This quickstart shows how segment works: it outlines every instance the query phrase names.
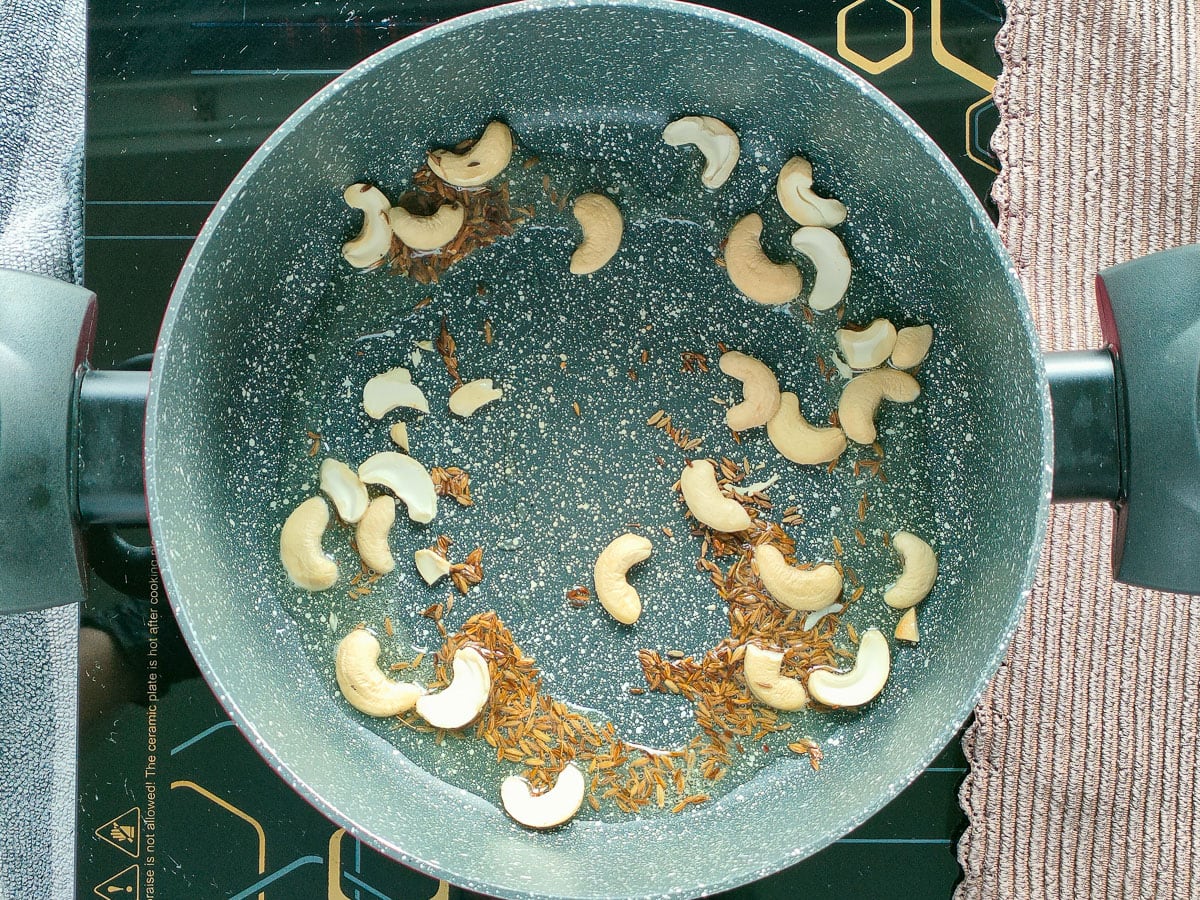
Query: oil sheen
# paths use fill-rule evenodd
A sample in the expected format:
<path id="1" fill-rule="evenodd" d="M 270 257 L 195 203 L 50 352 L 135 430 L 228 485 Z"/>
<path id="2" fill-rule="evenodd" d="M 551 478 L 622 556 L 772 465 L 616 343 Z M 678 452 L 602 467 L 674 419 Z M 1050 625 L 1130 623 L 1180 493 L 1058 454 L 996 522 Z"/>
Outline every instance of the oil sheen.
<path id="1" fill-rule="evenodd" d="M 483 547 L 484 580 L 455 602 L 443 623 L 451 633 L 473 614 L 494 608 L 542 671 L 543 689 L 601 722 L 612 721 L 623 740 L 651 748 L 679 748 L 696 733 L 691 705 L 677 695 L 628 692 L 645 684 L 636 654 L 639 648 L 701 654 L 728 634 L 725 605 L 696 561 L 699 551 L 672 488 L 687 458 L 727 456 L 752 470 L 748 482 L 778 479 L 768 490 L 774 521 L 795 504 L 805 521 L 786 527 L 803 559 L 832 559 L 835 539 L 867 590 L 845 617 L 857 630 L 878 626 L 890 637 L 897 617 L 880 599 L 900 568 L 882 537 L 901 528 L 929 534 L 934 524 L 921 462 L 926 449 L 922 404 L 884 405 L 878 418 L 887 482 L 854 470 L 854 460 L 875 458 L 869 448 L 850 447 L 835 470 L 790 464 L 773 449 L 761 427 L 734 441 L 723 421 L 726 407 L 740 399 L 740 384 L 720 373 L 718 342 L 759 358 L 774 370 L 783 389 L 798 393 L 804 414 L 819 424 L 835 409 L 843 379 L 820 374 L 818 357 L 830 365 L 838 319 L 833 311 L 806 318 L 801 304 L 765 308 L 738 294 L 717 261 L 723 236 L 741 212 L 760 208 L 767 224 L 764 241 L 781 258 L 792 229 L 774 201 L 774 176 L 744 158 L 725 192 L 701 187 L 699 153 L 662 146 L 656 129 L 612 126 L 587 155 L 569 155 L 550 133 L 538 137 L 538 163 L 521 167 L 533 151 L 520 147 L 507 171 L 514 207 L 532 205 L 536 214 L 512 235 L 454 265 L 436 285 L 340 267 L 306 329 L 309 378 L 288 403 L 287 434 L 320 433 L 320 452 L 288 459 L 274 479 L 280 524 L 294 504 L 318 491 L 318 464 L 329 454 L 355 467 L 372 453 L 391 449 L 388 426 L 407 421 L 411 454 L 427 466 L 458 466 L 469 472 L 474 504 L 465 508 L 444 497 L 430 525 L 411 523 L 400 505 L 390 541 L 398 565 L 363 597 L 351 598 L 349 578 L 359 567 L 347 527 L 332 526 L 323 543 L 343 572 L 336 588 L 310 595 L 275 577 L 316 675 L 337 693 L 332 662 L 337 641 L 361 622 L 380 635 L 383 667 L 427 653 L 424 664 L 395 676 L 427 682 L 441 637 L 422 611 L 454 592 L 447 582 L 428 588 L 416 573 L 411 554 L 443 534 L 452 538 L 451 561 Z M 441 779 L 498 803 L 500 781 L 521 766 L 497 763 L 494 749 L 470 737 L 449 737 L 442 745 L 391 720 L 371 720 L 346 706 L 345 714 Z M 594 600 L 577 610 L 564 599 L 569 588 L 589 586 L 595 557 L 612 538 L 633 529 L 651 539 L 655 552 L 630 575 L 645 605 L 635 626 L 619 626 Z M 608 193 L 625 214 L 624 240 L 615 258 L 592 277 L 571 276 L 567 262 L 581 235 L 570 213 L 570 199 L 590 190 Z M 836 728 L 818 713 L 800 712 L 791 731 L 749 745 L 722 781 L 689 786 L 714 796 L 735 788 L 767 765 L 809 766 L 784 748 L 802 735 L 825 741 Z M 417 343 L 436 340 L 442 319 L 455 340 L 462 379 L 492 378 L 505 397 L 465 421 L 451 416 L 446 405 L 452 382 L 440 358 Z M 430 401 L 430 415 L 400 409 L 375 422 L 361 410 L 362 386 L 375 373 L 404 364 Z M 845 320 L 865 324 L 880 314 L 906 325 L 904 310 L 866 266 L 857 266 L 844 309 Z M 687 455 L 645 421 L 659 409 L 704 443 Z M 684 352 L 705 354 L 710 371 L 684 371 Z M 585 805 L 580 816 L 620 819 L 624 815 L 606 803 L 598 814 Z M 654 158 L 629 159 L 620 148 L 652 145 Z M 545 185 L 568 200 L 563 210 L 551 203 Z M 354 235 L 358 216 L 347 209 L 345 234 Z"/>

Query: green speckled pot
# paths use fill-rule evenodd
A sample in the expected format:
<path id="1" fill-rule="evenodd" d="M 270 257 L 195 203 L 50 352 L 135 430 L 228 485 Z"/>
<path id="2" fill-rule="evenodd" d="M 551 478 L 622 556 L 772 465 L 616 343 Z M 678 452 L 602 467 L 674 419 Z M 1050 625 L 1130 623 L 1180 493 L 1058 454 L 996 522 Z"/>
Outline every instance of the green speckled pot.
<path id="1" fill-rule="evenodd" d="M 154 367 L 147 420 L 147 484 L 152 528 L 166 590 L 201 669 L 237 725 L 285 780 L 330 818 L 387 855 L 471 889 L 501 896 L 618 897 L 709 894 L 760 878 L 812 854 L 864 821 L 911 781 L 962 725 L 1002 658 L 1033 579 L 1050 495 L 1051 428 L 1044 373 L 1028 311 L 1009 260 L 986 216 L 950 163 L 902 112 L 857 76 L 801 42 L 746 20 L 688 4 L 582 2 L 507 5 L 431 28 L 367 60 L 309 101 L 268 140 L 230 187 L 194 246 L 170 302 Z M 422 747 L 348 711 L 333 683 L 327 647 L 360 616 L 376 623 L 388 611 L 416 645 L 432 643 L 414 612 L 442 596 L 416 583 L 406 557 L 444 528 L 464 550 L 483 544 L 490 576 L 455 607 L 455 618 L 493 605 L 544 667 L 552 693 L 603 710 L 650 740 L 670 740 L 687 713 L 668 697 L 628 711 L 619 701 L 640 676 L 630 654 L 639 646 L 701 650 L 722 632 L 702 579 L 671 575 L 696 555 L 668 495 L 675 472 L 655 472 L 654 454 L 680 458 L 641 424 L 662 390 L 671 398 L 731 391 L 715 372 L 699 383 L 667 369 L 612 389 L 589 382 L 558 382 L 557 343 L 570 349 L 572 375 L 587 348 L 630 348 L 634 304 L 647 311 L 658 357 L 724 335 L 768 361 L 809 406 L 831 402 L 810 361 L 836 325 L 827 313 L 812 328 L 789 309 L 764 310 L 739 297 L 710 259 L 737 214 L 762 209 L 773 253 L 787 248 L 772 175 L 799 148 L 814 160 L 819 186 L 852 210 L 841 232 L 856 267 L 846 316 L 936 323 L 936 347 L 920 373 L 924 395 L 912 408 L 888 408 L 881 423 L 897 451 L 873 528 L 920 527 L 940 551 L 943 576 L 921 610 L 922 644 L 894 650 L 894 673 L 883 695 L 865 710 L 797 719 L 827 750 L 819 775 L 802 759 L 777 751 L 716 790 L 714 800 L 675 816 L 585 816 L 550 834 L 525 833 L 498 809 L 498 785 L 481 787 Z M 444 430 L 435 414 L 414 429 L 414 452 L 431 466 L 465 460 L 477 492 L 476 508 L 444 510 L 433 532 L 396 524 L 398 573 L 355 608 L 342 589 L 309 598 L 291 588 L 278 570 L 277 533 L 290 505 L 317 489 L 303 428 L 320 408 L 329 450 L 356 465 L 366 453 L 387 449 L 386 428 L 364 420 L 355 400 L 363 377 L 408 358 L 410 337 L 429 337 L 442 311 L 456 321 L 462 363 L 505 384 L 509 401 Z M 575 192 L 612 184 L 627 213 L 627 250 L 596 276 L 576 281 L 548 265 L 578 240 L 567 214 L 539 216 L 530 229 L 473 256 L 432 291 L 378 273 L 348 274 L 338 246 L 357 226 L 339 199 L 344 185 L 366 177 L 398 194 L 431 141 L 452 143 L 500 114 Z M 677 541 L 656 537 L 656 555 L 637 576 L 648 610 L 633 631 L 562 603 L 562 587 L 587 581 L 586 562 L 633 516 L 675 524 Z M 736 125 L 746 155 L 727 187 L 711 196 L 696 184 L 697 160 L 656 140 L 671 117 L 702 111 Z M 796 539 L 825 546 L 862 486 L 793 469 L 775 489 L 800 498 L 807 518 Z M 895 564 L 883 550 L 860 567 L 870 589 L 852 621 L 890 630 L 896 619 L 878 597 Z M 596 321 L 584 336 L 507 332 L 565 311 L 563 322 Z M 582 505 L 588 483 L 597 491 L 594 509 L 578 513 L 557 548 L 545 523 Z M 435 407 L 444 408 L 445 377 L 436 358 L 416 370 Z M 539 486 L 488 467 L 482 451 L 539 472 Z M 725 452 L 715 405 L 693 427 L 712 437 L 701 452 Z M 483 346 L 466 314 L 496 319 L 497 345 Z M 745 450 L 783 472 L 761 435 Z M 604 413 L 571 423 L 570 400 Z M 524 550 L 506 558 L 498 542 L 525 535 Z M 554 438 L 557 427 L 581 429 L 578 443 Z M 344 561 L 345 531 L 326 538 Z M 426 292 L 436 299 L 420 316 L 411 307 Z M 538 399 L 556 383 L 564 404 Z M 554 473 L 588 471 L 585 485 Z M 539 445 L 536 418 L 551 432 Z"/>

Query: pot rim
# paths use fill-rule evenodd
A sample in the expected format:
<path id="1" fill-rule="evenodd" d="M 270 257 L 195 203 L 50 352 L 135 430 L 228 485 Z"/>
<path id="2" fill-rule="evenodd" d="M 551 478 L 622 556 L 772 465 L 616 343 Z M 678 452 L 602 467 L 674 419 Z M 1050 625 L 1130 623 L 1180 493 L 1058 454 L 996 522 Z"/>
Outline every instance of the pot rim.
<path id="1" fill-rule="evenodd" d="M 181 270 L 160 329 L 147 402 L 145 442 L 146 491 L 151 530 L 163 582 L 169 600 L 176 593 L 171 561 L 155 527 L 162 502 L 156 483 L 157 421 L 165 358 L 189 283 L 227 211 L 256 172 L 269 162 L 273 150 L 305 120 L 339 92 L 400 54 L 451 33 L 483 23 L 550 9 L 598 7 L 641 9 L 701 18 L 763 38 L 787 52 L 796 53 L 855 87 L 900 125 L 938 165 L 949 184 L 954 186 L 986 235 L 994 255 L 1002 263 L 1030 349 L 1040 401 L 1042 452 L 1041 480 L 1035 521 L 1021 582 L 1023 586 L 991 656 L 969 688 L 957 712 L 931 740 L 916 764 L 897 778 L 875 800 L 842 819 L 843 831 L 824 833 L 802 849 L 803 853 L 734 871 L 701 886 L 698 891 L 708 894 L 730 889 L 763 878 L 812 855 L 852 831 L 909 785 L 947 745 L 973 710 L 1005 656 L 1029 598 L 1036 575 L 1048 520 L 1053 469 L 1053 435 L 1050 396 L 1037 333 L 1028 303 L 1010 257 L 998 233 L 964 178 L 927 134 L 889 98 L 855 72 L 801 40 L 750 19 L 698 5 L 670 0 L 522 0 L 456 17 L 413 34 L 373 54 L 334 79 L 290 115 L 255 152 L 222 195 L 197 238 Z M 217 676 L 185 608 L 171 600 L 178 622 L 202 673 L 230 717 L 277 774 L 296 792 L 327 817 L 343 824 L 348 833 L 386 855 L 435 878 L 443 878 L 463 887 L 513 898 L 561 896 L 467 880 L 436 861 L 412 854 L 370 831 L 360 828 L 284 763 Z"/>

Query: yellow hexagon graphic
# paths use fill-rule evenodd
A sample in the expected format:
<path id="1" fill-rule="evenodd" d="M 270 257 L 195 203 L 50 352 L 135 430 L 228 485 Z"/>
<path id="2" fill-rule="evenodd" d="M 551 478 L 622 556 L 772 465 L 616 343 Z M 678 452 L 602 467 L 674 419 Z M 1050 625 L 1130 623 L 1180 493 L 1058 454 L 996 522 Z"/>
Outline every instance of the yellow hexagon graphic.
<path id="1" fill-rule="evenodd" d="M 889 69 L 912 55 L 914 42 L 913 12 L 895 0 L 882 0 L 885 5 L 893 7 L 902 14 L 904 23 L 904 42 L 900 48 L 881 59 L 873 60 L 852 49 L 847 40 L 847 23 L 850 12 L 858 7 L 866 5 L 879 5 L 881 0 L 854 0 L 839 11 L 836 21 L 837 50 L 840 56 L 848 62 L 871 74 L 877 75 Z"/>

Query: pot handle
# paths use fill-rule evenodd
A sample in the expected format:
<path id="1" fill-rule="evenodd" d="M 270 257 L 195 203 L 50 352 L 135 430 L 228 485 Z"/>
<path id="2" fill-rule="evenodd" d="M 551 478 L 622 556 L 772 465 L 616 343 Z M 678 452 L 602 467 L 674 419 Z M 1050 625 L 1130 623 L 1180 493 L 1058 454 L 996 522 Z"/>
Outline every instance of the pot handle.
<path id="1" fill-rule="evenodd" d="M 64 282 L 19 271 L 0 269 L 0 486 L 7 505 L 0 519 L 0 614 L 30 611 L 84 600 L 90 563 L 96 574 L 122 592 L 144 597 L 151 577 L 152 549 L 131 544 L 115 530 L 121 526 L 143 526 L 147 523 L 142 457 L 144 417 L 149 374 L 136 364 L 117 371 L 96 371 L 87 366 L 95 335 L 96 297 L 91 291 Z"/>
<path id="2" fill-rule="evenodd" d="M 1109 268 L 1096 277 L 1097 296 L 1106 350 L 1047 354 L 1046 364 L 1055 419 L 1054 501 L 1061 502 L 1106 500 L 1115 504 L 1112 562 L 1114 578 L 1122 582 L 1169 592 L 1200 594 L 1200 244 L 1156 253 Z"/>
<path id="3" fill-rule="evenodd" d="M 3 490 L 5 513 L 0 519 L 0 614 L 40 609 L 83 600 L 85 589 L 83 555 L 77 519 L 74 415 L 79 386 L 95 335 L 96 297 L 88 290 L 49 278 L 10 270 L 0 270 L 0 486 Z"/>
<path id="4" fill-rule="evenodd" d="M 117 529 L 129 526 L 144 527 L 147 523 L 143 457 L 145 414 L 151 353 L 127 360 L 113 370 L 87 370 L 82 377 L 76 420 L 79 427 L 77 496 L 87 564 L 92 573 L 123 594 L 140 599 L 149 598 L 155 578 L 152 547 L 129 542 Z"/>

